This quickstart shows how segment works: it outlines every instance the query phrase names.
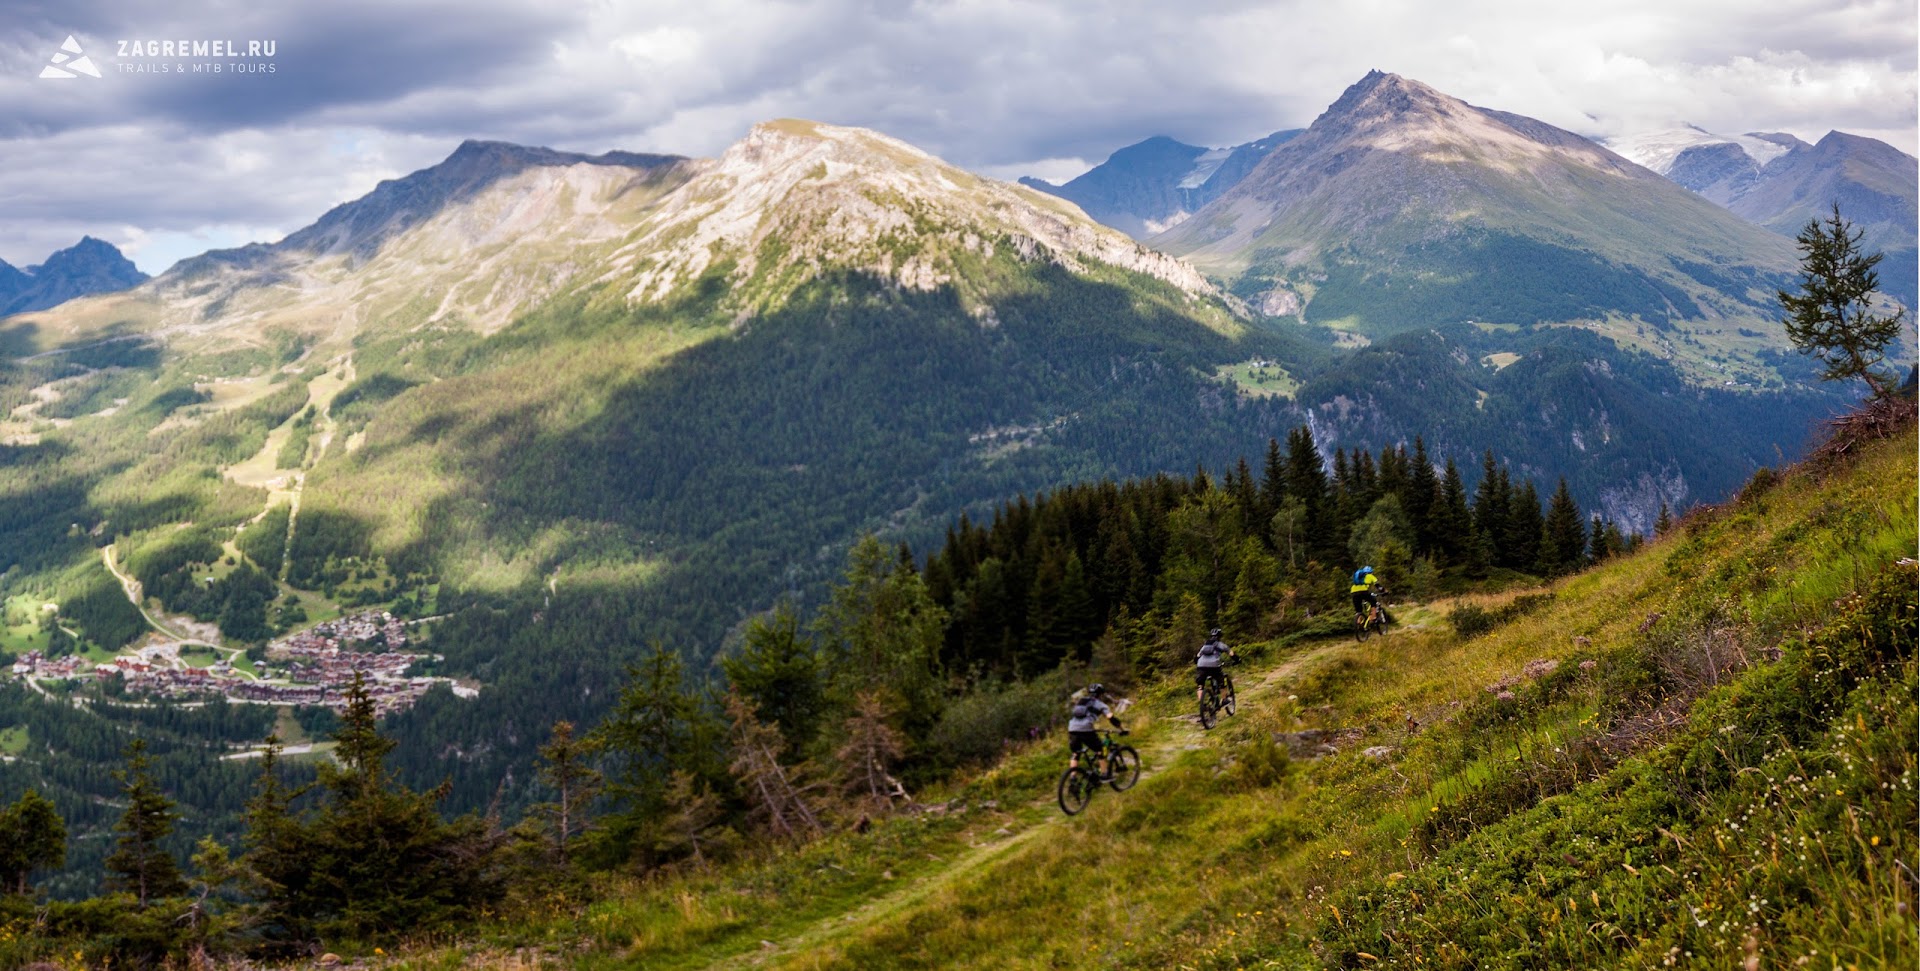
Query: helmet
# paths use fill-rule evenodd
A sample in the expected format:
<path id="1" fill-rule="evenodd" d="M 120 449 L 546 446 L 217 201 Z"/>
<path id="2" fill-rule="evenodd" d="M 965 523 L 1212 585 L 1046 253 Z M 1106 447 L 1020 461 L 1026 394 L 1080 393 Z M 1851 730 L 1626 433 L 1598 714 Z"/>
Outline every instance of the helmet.
<path id="1" fill-rule="evenodd" d="M 1106 690 L 1103 683 L 1094 683 L 1088 687 L 1087 692 L 1088 696 L 1093 697 L 1097 697 L 1103 695 Z"/>
<path id="2" fill-rule="evenodd" d="M 1217 639 L 1222 636 L 1223 631 L 1219 628 L 1215 628 L 1209 631 L 1209 637 Z"/>
<path id="3" fill-rule="evenodd" d="M 1362 574 L 1370 574 L 1374 573 L 1374 569 L 1370 566 L 1363 566 L 1359 572 Z"/>

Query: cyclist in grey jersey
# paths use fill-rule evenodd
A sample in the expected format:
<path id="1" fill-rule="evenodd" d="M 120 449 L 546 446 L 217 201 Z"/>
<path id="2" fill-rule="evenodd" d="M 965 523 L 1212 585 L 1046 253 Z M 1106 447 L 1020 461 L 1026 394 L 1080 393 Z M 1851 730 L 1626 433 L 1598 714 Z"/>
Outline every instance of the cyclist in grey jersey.
<path id="1" fill-rule="evenodd" d="M 1068 727 L 1070 746 L 1070 766 L 1078 768 L 1080 752 L 1084 751 L 1099 753 L 1103 747 L 1100 737 L 1096 729 L 1099 719 L 1104 717 L 1123 733 L 1127 731 L 1112 713 L 1111 707 L 1105 702 L 1106 690 L 1103 684 L 1095 683 L 1089 687 L 1081 698 L 1075 700 L 1070 712 Z"/>
<path id="2" fill-rule="evenodd" d="M 1196 662 L 1196 703 L 1200 702 L 1204 697 L 1205 684 L 1211 679 L 1220 682 L 1225 690 L 1231 691 L 1231 680 L 1222 667 L 1227 659 L 1237 659 L 1237 653 L 1221 639 L 1222 631 L 1217 628 L 1210 631 L 1208 640 L 1200 649 Z"/>

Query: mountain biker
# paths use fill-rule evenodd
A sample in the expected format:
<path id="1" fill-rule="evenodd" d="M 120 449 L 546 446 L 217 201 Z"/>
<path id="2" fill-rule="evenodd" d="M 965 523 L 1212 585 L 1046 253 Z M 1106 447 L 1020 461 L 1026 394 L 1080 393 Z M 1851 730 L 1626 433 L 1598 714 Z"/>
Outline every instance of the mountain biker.
<path id="1" fill-rule="evenodd" d="M 1370 607 L 1381 607 L 1377 590 L 1379 581 L 1371 566 L 1364 566 L 1353 574 L 1350 586 L 1350 596 L 1358 619 L 1364 619 Z M 1382 613 L 1384 618 L 1384 607 Z"/>
<path id="2" fill-rule="evenodd" d="M 1127 731 L 1106 703 L 1107 691 L 1102 683 L 1094 683 L 1087 688 L 1083 695 L 1073 701 L 1068 728 L 1070 747 L 1070 767 L 1079 767 L 1079 755 L 1083 750 L 1099 755 L 1104 747 L 1096 727 L 1099 718 L 1104 717 L 1124 735 Z"/>
<path id="3" fill-rule="evenodd" d="M 1208 681 L 1220 683 L 1227 692 L 1232 692 L 1232 681 L 1223 668 L 1224 661 L 1237 658 L 1237 653 L 1221 640 L 1222 630 L 1216 627 L 1209 632 L 1208 639 L 1201 647 L 1196 662 L 1195 676 L 1196 684 L 1196 702 L 1203 701 L 1205 687 Z"/>

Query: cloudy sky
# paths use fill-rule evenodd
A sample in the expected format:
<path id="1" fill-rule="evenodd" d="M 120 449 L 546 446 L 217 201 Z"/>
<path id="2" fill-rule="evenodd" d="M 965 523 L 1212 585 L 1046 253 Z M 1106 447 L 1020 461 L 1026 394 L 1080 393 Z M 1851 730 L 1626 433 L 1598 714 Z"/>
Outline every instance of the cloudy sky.
<path id="1" fill-rule="evenodd" d="M 1068 179 L 1121 146 L 1155 134 L 1219 146 L 1306 124 L 1370 68 L 1402 74 L 1469 101 L 1603 137 L 1692 123 L 1714 132 L 1788 131 L 1811 142 L 1833 128 L 1878 138 L 1915 154 L 1919 31 L 1914 0 L 1449 0 L 1297 0 L 1153 2 L 1053 0 L 601 0 L 571 5 L 553 0 L 203 0 L 131 4 L 116 0 L 0 1 L 0 259 L 26 266 L 89 233 L 119 245 L 148 273 L 211 247 L 277 239 L 385 179 L 434 163 L 471 136 L 594 152 L 617 149 L 711 156 L 761 120 L 788 115 L 881 129 L 985 174 Z M 41 78 L 69 34 L 101 77 Z M 232 44 L 240 55 L 136 56 L 164 41 Z M 273 56 L 248 56 L 247 41 L 272 42 Z"/>

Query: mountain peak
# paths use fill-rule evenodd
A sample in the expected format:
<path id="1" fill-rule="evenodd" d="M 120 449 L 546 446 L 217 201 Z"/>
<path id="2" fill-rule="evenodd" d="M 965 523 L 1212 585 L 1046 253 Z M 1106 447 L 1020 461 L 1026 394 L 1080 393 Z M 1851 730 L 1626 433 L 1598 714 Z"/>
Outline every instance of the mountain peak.
<path id="1" fill-rule="evenodd" d="M 23 273 L 10 267 L 0 271 L 0 315 L 47 309 L 79 296 L 123 290 L 140 284 L 148 278 L 112 244 L 91 236 L 84 236 L 78 243 L 51 254 L 42 264 L 30 267 Z"/>
<path id="2" fill-rule="evenodd" d="M 1384 124 L 1401 125 L 1416 117 L 1458 118 L 1472 111 L 1469 106 L 1422 83 L 1394 74 L 1373 70 L 1346 90 L 1314 123 L 1314 128 L 1326 123 L 1339 124 L 1350 129 L 1369 127 Z"/>
<path id="3" fill-rule="evenodd" d="M 665 200 L 616 259 L 634 266 L 629 298 L 652 302 L 704 273 L 724 250 L 739 255 L 735 283 L 781 275 L 784 281 L 760 293 L 739 290 L 744 305 L 781 299 L 793 283 L 831 267 L 868 271 L 908 289 L 926 290 L 965 278 L 953 254 L 964 249 L 987 255 L 995 245 L 1009 246 L 1025 258 L 1050 260 L 1069 267 L 1083 266 L 1085 257 L 1161 279 L 1194 294 L 1212 290 L 1191 266 L 1139 247 L 1126 237 L 1089 222 L 1081 213 L 1038 194 L 963 171 L 911 145 L 878 132 L 799 119 L 780 119 L 759 124 Z"/>

